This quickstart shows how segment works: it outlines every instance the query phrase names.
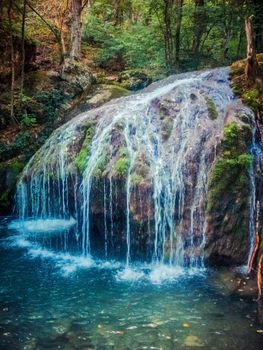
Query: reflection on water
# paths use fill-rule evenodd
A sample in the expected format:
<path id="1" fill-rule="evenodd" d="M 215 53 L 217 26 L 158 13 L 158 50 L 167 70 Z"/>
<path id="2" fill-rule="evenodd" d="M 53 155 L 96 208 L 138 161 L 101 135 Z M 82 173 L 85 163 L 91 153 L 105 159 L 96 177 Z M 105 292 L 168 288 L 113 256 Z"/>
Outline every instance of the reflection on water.
<path id="1" fill-rule="evenodd" d="M 39 233 L 31 234 L 0 228 L 1 248 L 0 273 L 1 277 L 0 294 L 0 349 L 10 350 L 21 349 L 114 349 L 118 350 L 127 349 L 188 349 L 192 348 L 215 349 L 262 349 L 262 334 L 256 320 L 256 303 L 249 302 L 236 296 L 225 297 L 212 281 L 215 273 L 207 271 L 189 271 L 163 266 L 138 265 L 127 268 L 118 262 L 100 261 L 90 257 L 84 257 L 65 250 L 65 232 L 49 234 L 49 238 L 39 237 Z"/>

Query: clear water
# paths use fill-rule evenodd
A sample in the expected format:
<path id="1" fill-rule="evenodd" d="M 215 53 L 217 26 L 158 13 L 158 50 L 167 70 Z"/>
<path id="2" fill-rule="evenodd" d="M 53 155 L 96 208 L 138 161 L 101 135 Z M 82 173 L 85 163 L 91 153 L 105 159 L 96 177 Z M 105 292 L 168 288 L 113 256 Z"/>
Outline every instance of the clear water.
<path id="1" fill-rule="evenodd" d="M 224 289 L 218 287 L 216 281 L 216 272 L 200 270 L 185 270 L 162 265 L 156 266 L 138 265 L 125 268 L 126 263 L 108 262 L 94 259 L 77 254 L 77 245 L 68 240 L 70 229 L 67 224 L 61 222 L 62 229 L 54 229 L 54 223 L 50 229 L 36 231 L 30 226 L 25 228 L 0 226 L 0 248 L 1 252 L 0 269 L 1 284 L 0 289 L 0 349 L 8 350 L 23 349 L 112 349 L 120 350 L 137 349 L 189 349 L 193 348 L 214 349 L 262 349 L 263 336 L 257 323 L 256 303 L 234 296 L 224 295 Z"/>

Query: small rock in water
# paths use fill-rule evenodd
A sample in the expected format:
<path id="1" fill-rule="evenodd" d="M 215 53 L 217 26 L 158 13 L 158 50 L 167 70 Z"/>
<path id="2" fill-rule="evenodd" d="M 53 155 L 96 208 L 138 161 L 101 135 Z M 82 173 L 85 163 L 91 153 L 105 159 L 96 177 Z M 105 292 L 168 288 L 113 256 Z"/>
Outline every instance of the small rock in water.
<path id="1" fill-rule="evenodd" d="M 197 96 L 193 93 L 191 93 L 190 96 L 191 100 L 193 100 L 193 101 L 197 99 Z"/>
<path id="2" fill-rule="evenodd" d="M 154 323 L 150 323 L 146 325 L 147 327 L 154 328 L 158 327 L 158 325 Z"/>
<path id="3" fill-rule="evenodd" d="M 189 323 L 185 323 L 187 322 L 183 323 L 183 327 L 185 328 L 189 328 L 190 327 Z"/>
<path id="4" fill-rule="evenodd" d="M 139 328 L 136 326 L 131 326 L 127 327 L 127 330 L 133 330 Z"/>
<path id="5" fill-rule="evenodd" d="M 185 338 L 184 345 L 190 347 L 203 347 L 204 345 L 198 337 L 193 335 L 190 335 Z"/>

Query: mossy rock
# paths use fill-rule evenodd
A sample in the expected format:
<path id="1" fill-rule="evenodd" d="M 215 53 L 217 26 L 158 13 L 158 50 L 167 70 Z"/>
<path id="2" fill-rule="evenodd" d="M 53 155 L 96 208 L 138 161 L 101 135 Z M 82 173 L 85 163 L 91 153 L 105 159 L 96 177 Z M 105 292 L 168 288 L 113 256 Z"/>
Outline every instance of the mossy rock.
<path id="1" fill-rule="evenodd" d="M 252 131 L 250 125 L 242 123 L 237 118 L 237 122 L 230 122 L 224 128 L 224 135 L 219 150 L 219 154 L 210 171 L 208 181 L 207 216 L 207 235 L 205 257 L 206 262 L 210 265 L 230 266 L 244 264 L 248 250 L 249 238 L 250 205 L 251 185 L 250 170 L 252 166 L 253 158 L 249 152 L 252 144 Z"/>
<path id="2" fill-rule="evenodd" d="M 224 136 L 221 147 L 221 156 L 216 161 L 209 175 L 209 190 L 207 208 L 208 213 L 219 210 L 222 205 L 222 201 L 226 200 L 227 203 L 234 203 L 245 207 L 248 200 L 249 191 L 250 187 L 249 170 L 252 164 L 252 155 L 248 153 L 250 145 L 252 141 L 252 133 L 251 128 L 247 125 L 239 125 L 235 122 L 231 122 L 224 127 Z"/>
<path id="3" fill-rule="evenodd" d="M 75 164 L 80 173 L 83 174 L 83 171 L 84 173 L 88 158 L 90 153 L 92 140 L 95 134 L 95 127 L 93 123 L 88 123 L 86 127 L 87 127 L 85 137 L 81 147 L 80 151 L 75 159 Z"/>
<path id="4" fill-rule="evenodd" d="M 220 199 L 227 193 L 229 197 L 233 198 L 237 195 L 239 195 L 239 191 L 244 194 L 244 191 L 249 188 L 249 179 L 248 172 L 250 167 L 252 163 L 252 155 L 246 153 L 239 156 L 235 159 L 231 159 L 225 158 L 220 159 L 215 163 L 212 171 L 210 175 L 209 186 L 210 187 L 209 192 L 207 207 L 208 212 L 212 212 L 220 203 Z M 246 201 L 247 200 L 246 195 L 243 199 Z"/>
<path id="5" fill-rule="evenodd" d="M 143 183 L 144 182 L 144 178 L 139 174 L 135 172 L 131 175 L 131 181 L 132 185 L 137 186 Z"/>
<path id="6" fill-rule="evenodd" d="M 223 138 L 222 145 L 222 150 L 225 158 L 232 159 L 237 157 L 243 153 L 247 153 L 248 146 L 252 141 L 253 134 L 252 133 L 252 129 L 248 124 L 239 125 L 235 122 L 229 122 L 224 128 Z"/>
<path id="7" fill-rule="evenodd" d="M 261 99 L 261 93 L 259 87 L 256 85 L 254 85 L 254 87 L 244 92 L 243 91 L 242 97 L 244 101 L 249 107 L 256 112 L 259 111 L 262 102 Z"/>
<path id="8" fill-rule="evenodd" d="M 119 159 L 118 159 L 114 166 L 114 174 L 118 177 L 124 177 L 128 173 L 129 165 L 130 164 L 129 159 L 125 158 L 121 158 Z"/>
<path id="9" fill-rule="evenodd" d="M 208 97 L 206 97 L 206 101 L 207 105 L 208 115 L 209 119 L 214 120 L 216 120 L 218 117 L 218 111 L 217 111 L 215 103 Z"/>
<path id="10" fill-rule="evenodd" d="M 146 71 L 142 70 L 141 70 L 131 69 L 133 70 L 128 70 L 124 71 L 119 74 L 118 81 L 121 85 L 123 87 L 126 89 L 134 91 L 147 87 L 148 85 L 152 83 L 152 79 Z"/>
<path id="11" fill-rule="evenodd" d="M 115 85 L 97 84 L 86 99 L 85 103 L 93 107 L 97 107 L 113 99 L 118 98 L 125 96 L 128 96 L 131 92 L 119 85 Z"/>
<path id="12" fill-rule="evenodd" d="M 98 161 L 96 166 L 94 170 L 92 175 L 96 178 L 101 178 L 103 177 L 106 170 L 107 165 L 108 163 L 108 159 L 106 155 L 102 155 Z"/>
<path id="13" fill-rule="evenodd" d="M 114 176 L 121 178 L 126 177 L 127 174 L 130 166 L 130 159 L 129 154 L 127 148 L 124 148 L 124 147 L 120 149 L 119 153 L 119 157 L 117 161 L 115 163 L 113 168 L 113 172 Z"/>
<path id="14" fill-rule="evenodd" d="M 4 162 L 0 163 L 0 212 L 4 213 L 6 212 L 10 212 L 13 204 L 13 199 L 15 191 L 16 185 L 17 180 L 19 176 L 25 165 L 23 161 L 17 158 Z"/>
<path id="15" fill-rule="evenodd" d="M 230 69 L 231 80 L 233 91 L 236 95 L 240 96 L 243 100 L 254 112 L 262 121 L 263 119 L 263 92 L 261 88 L 261 84 L 257 81 L 253 84 L 249 81 L 247 79 L 245 75 L 246 60 L 242 60 L 233 63 Z M 258 54 L 257 58 L 259 66 L 258 69 L 258 80 L 263 80 L 263 54 Z"/>

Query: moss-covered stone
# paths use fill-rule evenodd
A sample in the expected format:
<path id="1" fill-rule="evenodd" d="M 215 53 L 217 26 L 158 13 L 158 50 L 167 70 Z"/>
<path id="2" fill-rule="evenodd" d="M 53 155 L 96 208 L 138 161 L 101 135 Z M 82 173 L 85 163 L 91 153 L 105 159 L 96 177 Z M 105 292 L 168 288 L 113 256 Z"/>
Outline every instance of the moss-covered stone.
<path id="1" fill-rule="evenodd" d="M 209 213 L 214 210 L 220 203 L 223 194 L 228 193 L 228 195 L 235 196 L 235 195 L 240 196 L 246 191 L 247 196 L 247 192 L 246 190 L 249 186 L 249 182 L 248 171 L 251 165 L 252 161 L 251 155 L 246 153 L 239 156 L 235 159 L 229 158 L 231 159 L 225 158 L 219 159 L 215 164 L 212 172 L 210 176 L 210 184 L 209 182 L 210 189 L 208 199 L 208 203 L 207 208 Z M 248 198 L 245 196 L 243 199 L 245 202 Z"/>
<path id="2" fill-rule="evenodd" d="M 103 177 L 105 171 L 108 163 L 108 159 L 106 155 L 102 155 L 98 161 L 96 166 L 94 170 L 92 175 L 97 178 L 99 178 Z"/>
<path id="3" fill-rule="evenodd" d="M 144 179 L 142 176 L 136 173 L 133 173 L 131 177 L 131 183 L 136 186 L 137 185 L 139 185 L 143 183 Z"/>
<path id="4" fill-rule="evenodd" d="M 262 80 L 263 74 L 263 54 L 258 54 L 257 58 L 259 66 L 258 69 L 258 78 L 254 84 L 247 80 L 245 73 L 246 60 L 238 61 L 232 64 L 230 71 L 231 80 L 234 93 L 241 97 L 246 104 L 251 108 L 260 119 L 262 122 L 263 118 L 263 93 L 260 85 L 259 80 Z"/>
<path id="5" fill-rule="evenodd" d="M 258 86 L 254 85 L 254 87 L 244 92 L 242 95 L 244 102 L 249 106 L 256 112 L 259 111 L 261 103 L 261 98 L 260 100 L 261 95 L 260 90 Z"/>
<path id="6" fill-rule="evenodd" d="M 0 212 L 4 213 L 10 211 L 12 207 L 14 194 L 15 193 L 16 183 L 19 175 L 23 169 L 25 164 L 18 158 L 16 158 L 5 162 L 0 163 Z"/>
<path id="7" fill-rule="evenodd" d="M 248 152 L 248 146 L 252 139 L 252 130 L 246 125 L 239 126 L 236 122 L 231 122 L 224 127 L 224 137 L 222 143 L 221 156 L 215 163 L 209 176 L 209 192 L 207 208 L 208 212 L 212 212 L 219 205 L 223 195 L 228 194 L 231 198 L 238 196 L 242 198 L 242 195 L 244 195 L 242 200 L 247 201 L 247 191 L 249 187 L 249 177 L 248 172 L 252 162 L 252 157 Z"/>
<path id="8" fill-rule="evenodd" d="M 87 128 L 85 137 L 80 151 L 75 159 L 75 164 L 77 168 L 81 174 L 84 172 L 88 157 L 90 152 L 92 140 L 94 136 L 95 132 L 95 129 L 94 124 L 90 123 L 88 125 L 87 123 Z"/>
<path id="9" fill-rule="evenodd" d="M 224 131 L 224 135 L 218 157 L 213 166 L 209 175 L 207 210 L 208 216 L 208 237 L 206 254 L 209 258 L 209 264 L 243 264 L 246 255 L 248 241 L 249 219 L 249 209 L 251 185 L 249 172 L 253 160 L 249 150 L 252 140 L 252 131 L 248 124 L 232 122 L 225 126 Z"/>
<path id="10" fill-rule="evenodd" d="M 249 240 L 250 204 L 251 186 L 250 170 L 252 165 L 252 156 L 249 152 L 252 141 L 252 132 L 249 125 L 239 122 L 237 118 L 237 122 L 231 122 L 225 126 L 224 133 L 218 156 L 209 174 L 208 185 L 207 216 L 206 260 L 209 265 L 240 265 L 245 263 L 248 250 Z"/>
<path id="11" fill-rule="evenodd" d="M 118 81 L 124 88 L 129 90 L 136 91 L 140 89 L 144 88 L 149 85 L 152 81 L 152 79 L 149 75 L 145 70 L 140 70 L 132 69 L 130 70 L 126 70 L 119 74 Z"/>
<path id="12" fill-rule="evenodd" d="M 129 169 L 130 163 L 130 159 L 129 154 L 127 148 L 121 148 L 119 152 L 119 157 L 117 161 L 115 163 L 113 169 L 113 174 L 117 177 L 125 177 L 127 174 Z"/>
<path id="13" fill-rule="evenodd" d="M 208 112 L 208 117 L 212 120 L 213 120 L 217 119 L 218 115 L 218 114 L 215 103 L 208 97 L 206 97 L 207 108 Z"/>

